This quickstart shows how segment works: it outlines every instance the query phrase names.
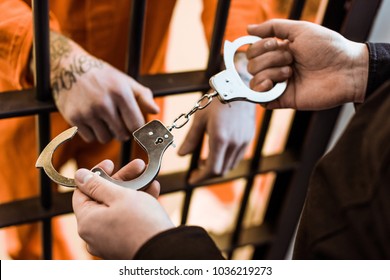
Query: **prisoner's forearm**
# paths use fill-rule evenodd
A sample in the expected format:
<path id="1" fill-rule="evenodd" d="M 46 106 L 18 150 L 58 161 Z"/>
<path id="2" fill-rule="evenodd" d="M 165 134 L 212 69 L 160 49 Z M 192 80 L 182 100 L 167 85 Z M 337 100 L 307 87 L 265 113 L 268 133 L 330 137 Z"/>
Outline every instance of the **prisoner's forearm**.
<path id="1" fill-rule="evenodd" d="M 68 38 L 58 33 L 51 31 L 50 34 L 50 47 L 51 81 L 52 92 L 54 98 L 57 98 L 59 93 L 64 90 L 71 90 L 82 76 L 95 68 L 100 68 L 103 66 L 103 62 L 90 55 L 74 42 Z"/>
<path id="2" fill-rule="evenodd" d="M 90 55 L 74 42 L 68 38 L 54 31 L 50 31 L 50 67 L 51 85 L 53 97 L 56 99 L 60 91 L 67 90 L 71 90 L 75 84 L 76 84 L 80 77 L 94 68 L 100 68 L 103 66 L 103 62 Z M 33 77 L 35 72 L 34 56 L 31 52 L 29 67 L 30 70 L 29 77 Z"/>

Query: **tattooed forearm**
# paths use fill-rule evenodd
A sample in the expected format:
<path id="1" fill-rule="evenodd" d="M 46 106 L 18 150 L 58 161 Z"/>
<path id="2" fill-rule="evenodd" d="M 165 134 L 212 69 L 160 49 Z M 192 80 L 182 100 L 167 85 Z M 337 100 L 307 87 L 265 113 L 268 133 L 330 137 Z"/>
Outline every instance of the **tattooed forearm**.
<path id="1" fill-rule="evenodd" d="M 70 90 L 77 81 L 79 77 L 94 68 L 101 68 L 104 63 L 100 60 L 83 52 L 74 51 L 74 48 L 79 48 L 76 44 L 72 42 L 67 38 L 55 32 L 51 32 L 50 37 L 50 52 L 51 74 L 51 85 L 54 98 L 57 98 L 59 92 L 63 90 Z"/>
<path id="2" fill-rule="evenodd" d="M 104 65 L 102 61 L 88 55 L 80 55 L 74 57 L 72 63 L 65 67 L 61 66 L 56 71 L 52 72 L 52 90 L 54 98 L 57 98 L 58 93 L 62 90 L 70 90 L 77 81 L 79 77 L 91 70 L 93 68 L 100 68 Z"/>
<path id="3" fill-rule="evenodd" d="M 60 65 L 60 63 L 63 58 L 67 58 L 69 54 L 70 54 L 72 49 L 70 44 L 69 39 L 68 39 L 62 35 L 51 31 L 50 36 L 50 57 L 51 71 L 55 71 Z"/>

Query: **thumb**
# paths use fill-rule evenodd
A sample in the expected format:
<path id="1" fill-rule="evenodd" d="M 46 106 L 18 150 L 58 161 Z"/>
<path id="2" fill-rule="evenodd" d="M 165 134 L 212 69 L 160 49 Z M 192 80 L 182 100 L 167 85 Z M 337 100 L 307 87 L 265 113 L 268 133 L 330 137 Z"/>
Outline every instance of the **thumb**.
<path id="1" fill-rule="evenodd" d="M 112 201 L 114 201 L 119 195 L 120 197 L 123 190 L 118 186 L 108 181 L 96 174 L 86 169 L 78 169 L 75 174 L 75 182 L 78 187 L 79 191 L 80 191 L 87 196 L 96 201 L 103 204 L 110 205 Z"/>

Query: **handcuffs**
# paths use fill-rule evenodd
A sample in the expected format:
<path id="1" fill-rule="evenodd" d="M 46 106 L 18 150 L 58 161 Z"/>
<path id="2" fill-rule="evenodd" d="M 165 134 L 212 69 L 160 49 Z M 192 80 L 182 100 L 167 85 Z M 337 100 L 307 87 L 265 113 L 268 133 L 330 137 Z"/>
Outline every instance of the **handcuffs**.
<path id="1" fill-rule="evenodd" d="M 276 84 L 271 90 L 264 92 L 256 92 L 247 87 L 241 79 L 234 65 L 234 56 L 237 50 L 243 45 L 252 44 L 261 39 L 255 36 L 245 36 L 239 38 L 232 42 L 225 40 L 224 49 L 224 60 L 226 69 L 211 77 L 209 81 L 211 87 L 214 91 L 213 93 L 205 94 L 187 114 L 182 114 L 173 122 L 172 126 L 167 127 L 158 120 L 150 121 L 132 133 L 135 140 L 146 152 L 148 156 L 148 163 L 142 174 L 138 177 L 129 181 L 121 181 L 113 179 L 103 169 L 96 167 L 90 170 L 107 180 L 123 187 L 135 190 L 141 190 L 146 187 L 155 179 L 159 172 L 163 155 L 166 149 L 173 144 L 174 137 L 171 133 L 173 128 L 182 128 L 188 121 L 192 114 L 207 107 L 215 96 L 223 103 L 227 103 L 238 100 L 256 103 L 266 103 L 276 99 L 284 92 L 287 86 L 287 81 Z M 71 127 L 54 138 L 44 149 L 39 156 L 36 163 L 36 167 L 43 168 L 48 177 L 57 184 L 68 187 L 76 187 L 75 180 L 61 175 L 54 167 L 52 163 L 52 159 L 54 152 L 58 146 L 72 138 L 77 132 L 77 127 Z M 183 122 L 178 125 L 178 121 Z M 203 104 L 205 99 L 207 103 Z"/>

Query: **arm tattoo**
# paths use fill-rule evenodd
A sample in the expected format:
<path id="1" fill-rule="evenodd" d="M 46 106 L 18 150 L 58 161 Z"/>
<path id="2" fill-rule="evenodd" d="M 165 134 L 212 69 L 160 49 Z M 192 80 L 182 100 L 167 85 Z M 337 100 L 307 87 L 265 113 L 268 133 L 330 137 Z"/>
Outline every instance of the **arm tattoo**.
<path id="1" fill-rule="evenodd" d="M 54 98 L 57 98 L 60 91 L 65 90 L 70 90 L 80 77 L 94 68 L 101 68 L 104 63 L 100 60 L 87 54 L 82 54 L 72 55 L 72 46 L 67 38 L 54 32 L 51 32 L 50 37 L 50 52 L 51 74 L 51 85 Z M 65 57 L 70 62 L 66 66 L 63 62 Z"/>
<path id="2" fill-rule="evenodd" d="M 51 31 L 50 36 L 50 63 L 51 71 L 55 71 L 56 70 L 60 67 L 60 63 L 63 57 L 68 57 L 71 51 L 71 47 L 69 42 L 68 39 L 61 35 Z"/>

